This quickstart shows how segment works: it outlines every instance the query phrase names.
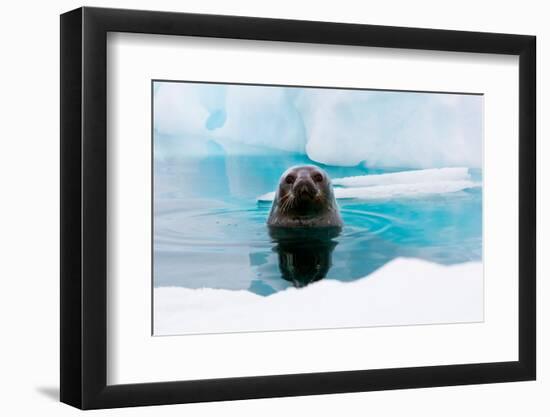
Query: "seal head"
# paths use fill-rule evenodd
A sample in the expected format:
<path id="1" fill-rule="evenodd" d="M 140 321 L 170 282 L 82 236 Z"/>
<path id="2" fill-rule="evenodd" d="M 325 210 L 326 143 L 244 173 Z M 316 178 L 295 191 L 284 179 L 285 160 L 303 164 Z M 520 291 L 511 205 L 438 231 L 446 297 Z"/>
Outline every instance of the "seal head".
<path id="1" fill-rule="evenodd" d="M 270 227 L 294 228 L 298 227 L 305 228 L 341 228 L 343 224 L 335 198 L 329 176 L 326 172 L 317 166 L 309 165 L 293 166 L 285 171 L 281 177 L 279 183 L 267 222 Z"/>

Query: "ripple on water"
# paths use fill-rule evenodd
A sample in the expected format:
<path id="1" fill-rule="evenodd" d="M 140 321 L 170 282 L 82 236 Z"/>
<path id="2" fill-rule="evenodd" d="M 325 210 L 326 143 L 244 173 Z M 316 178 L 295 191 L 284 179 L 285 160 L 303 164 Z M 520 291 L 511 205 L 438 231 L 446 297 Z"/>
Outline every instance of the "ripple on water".
<path id="1" fill-rule="evenodd" d="M 204 210 L 173 209 L 156 215 L 155 220 L 155 244 L 157 249 L 178 250 L 201 247 L 223 250 L 225 248 L 271 246 L 271 241 L 265 224 L 269 211 L 269 207 L 264 205 L 250 208 L 219 208 Z M 345 225 L 337 240 L 341 242 L 347 239 L 368 238 L 382 234 L 390 228 L 395 219 L 390 216 L 359 209 L 341 209 Z"/>

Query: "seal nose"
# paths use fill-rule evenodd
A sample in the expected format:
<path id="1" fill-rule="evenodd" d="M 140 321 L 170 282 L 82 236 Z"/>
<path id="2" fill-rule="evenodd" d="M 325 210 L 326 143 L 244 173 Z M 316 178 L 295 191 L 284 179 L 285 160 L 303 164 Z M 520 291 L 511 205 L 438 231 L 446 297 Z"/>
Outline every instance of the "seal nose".
<path id="1" fill-rule="evenodd" d="M 294 185 L 294 187 L 295 193 L 301 197 L 311 198 L 316 195 L 316 191 L 314 186 L 310 181 L 306 180 L 298 180 Z"/>

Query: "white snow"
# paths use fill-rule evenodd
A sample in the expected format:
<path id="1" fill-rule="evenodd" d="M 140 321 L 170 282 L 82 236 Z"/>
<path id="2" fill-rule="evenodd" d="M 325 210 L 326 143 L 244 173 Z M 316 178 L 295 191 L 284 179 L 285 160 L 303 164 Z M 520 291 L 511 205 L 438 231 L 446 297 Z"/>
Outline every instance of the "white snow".
<path id="1" fill-rule="evenodd" d="M 350 327 L 385 326 L 423 324 L 476 322 L 483 321 L 483 274 L 482 263 L 478 262 L 445 266 L 416 259 L 397 258 L 367 277 L 348 283 L 326 279 L 301 289 L 290 288 L 265 298 L 244 290 L 235 291 L 216 289 L 191 289 L 172 287 L 154 288 L 154 335 L 160 335 L 304 329 Z"/>

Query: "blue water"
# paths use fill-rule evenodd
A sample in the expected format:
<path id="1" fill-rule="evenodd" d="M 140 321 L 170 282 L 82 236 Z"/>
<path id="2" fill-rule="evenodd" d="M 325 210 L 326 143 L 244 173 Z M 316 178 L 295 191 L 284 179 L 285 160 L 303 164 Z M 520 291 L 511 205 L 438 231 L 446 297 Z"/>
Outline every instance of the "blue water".
<path id="1" fill-rule="evenodd" d="M 257 203 L 256 196 L 275 190 L 281 173 L 294 164 L 312 163 L 305 155 L 273 151 L 235 155 L 213 152 L 206 156 L 157 160 L 154 164 L 154 286 L 179 286 L 189 288 L 211 288 L 249 291 L 266 296 L 289 287 L 302 285 L 284 278 L 281 267 L 281 242 L 274 241 L 268 232 L 265 222 L 270 208 L 270 203 Z M 366 276 L 397 257 L 412 257 L 447 265 L 471 261 L 480 261 L 482 254 L 482 188 L 474 188 L 459 192 L 421 197 L 372 201 L 340 200 L 339 204 L 345 225 L 340 234 L 327 240 L 321 250 L 311 249 L 325 254 L 321 262 L 326 268 L 324 279 L 351 281 Z M 405 167 L 388 170 L 347 167 L 322 166 L 332 178 L 409 170 Z M 480 179 L 481 172 L 473 170 L 474 179 Z"/>

